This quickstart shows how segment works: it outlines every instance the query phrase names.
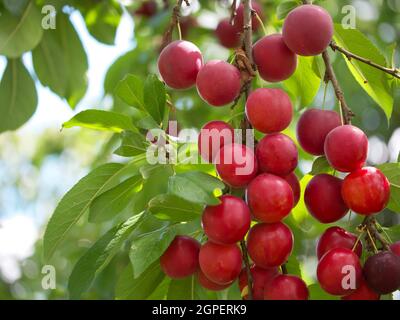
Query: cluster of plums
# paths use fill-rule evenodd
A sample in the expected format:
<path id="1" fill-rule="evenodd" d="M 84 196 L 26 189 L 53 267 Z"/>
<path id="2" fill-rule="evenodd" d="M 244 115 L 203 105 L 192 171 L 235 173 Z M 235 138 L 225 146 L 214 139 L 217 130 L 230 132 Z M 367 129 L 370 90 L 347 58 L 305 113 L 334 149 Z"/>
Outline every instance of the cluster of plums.
<path id="1" fill-rule="evenodd" d="M 367 260 L 362 268 L 360 261 L 362 253 L 362 243 L 357 240 L 357 236 L 339 227 L 334 226 L 327 229 L 320 238 L 317 247 L 317 256 L 319 260 L 317 271 L 317 277 L 322 288 L 327 292 L 333 295 L 342 296 L 342 300 L 379 300 L 381 294 L 388 294 L 400 288 L 400 241 L 393 243 L 390 247 L 390 251 L 382 251 L 371 256 Z M 342 285 L 344 274 L 349 271 L 349 266 L 352 270 L 352 277 L 354 277 L 354 287 L 348 287 Z"/>
<path id="2" fill-rule="evenodd" d="M 297 55 L 307 56 L 321 54 L 329 44 L 333 34 L 333 25 L 331 17 L 323 8 L 313 5 L 302 5 L 291 11 L 286 18 L 283 27 L 283 33 L 265 36 L 255 43 L 253 47 L 253 57 L 258 69 L 260 77 L 269 82 L 277 82 L 287 79 L 294 73 L 297 63 Z M 158 68 L 163 79 L 168 86 L 174 89 L 187 89 L 195 85 L 199 94 L 205 102 L 215 107 L 223 106 L 232 102 L 239 96 L 241 89 L 241 76 L 238 68 L 222 60 L 212 60 L 204 64 L 201 52 L 196 45 L 187 41 L 178 40 L 172 42 L 161 52 L 158 62 Z M 228 20 L 224 20 L 218 25 L 216 33 L 222 44 L 228 47 L 237 47 L 240 42 L 240 32 L 243 28 L 243 6 L 239 5 L 232 26 Z M 253 1 L 254 10 L 262 17 L 261 6 Z M 258 20 L 253 17 L 253 28 L 259 28 Z"/>
<path id="3" fill-rule="evenodd" d="M 291 229 L 281 221 L 288 216 L 300 198 L 300 184 L 294 172 L 298 161 L 298 150 L 291 138 L 280 132 L 289 126 L 293 116 L 293 106 L 288 96 L 282 89 L 258 88 L 248 96 L 245 108 L 247 118 L 252 127 L 265 135 L 256 145 L 255 151 L 234 137 L 234 129 L 224 121 L 212 121 L 203 126 L 199 135 L 198 147 L 201 157 L 216 166 L 217 173 L 229 189 L 245 189 L 245 199 L 229 194 L 220 197 L 220 204 L 205 207 L 202 217 L 202 226 L 207 239 L 203 245 L 191 237 L 179 235 L 175 238 L 160 259 L 162 269 L 170 278 L 178 279 L 196 274 L 199 282 L 206 289 L 217 291 L 227 288 L 237 279 L 244 299 L 249 290 L 239 242 L 246 239 L 247 251 L 253 263 L 250 269 L 253 280 L 252 294 L 254 299 L 268 299 L 303 300 L 309 297 L 308 288 L 302 279 L 294 275 L 282 274 L 280 267 L 287 262 L 293 247 L 293 235 Z M 333 111 L 310 109 L 301 115 L 297 128 L 297 138 L 302 148 L 313 155 L 324 155 L 335 170 L 349 174 L 342 180 L 334 175 L 324 174 L 315 175 L 307 186 L 304 197 L 305 203 L 312 216 L 322 223 L 332 223 L 342 218 L 350 210 L 362 215 L 371 215 L 384 209 L 390 197 L 390 186 L 388 180 L 378 169 L 365 166 L 369 140 L 360 129 L 350 125 L 342 125 L 339 115 Z M 393 244 L 390 251 L 384 251 L 370 257 L 362 269 L 360 261 L 362 246 L 356 236 L 338 227 L 333 227 L 326 230 L 319 240 L 317 254 L 319 260 L 317 277 L 322 288 L 330 294 L 341 296 L 345 299 L 378 299 L 380 295 L 396 290 L 400 285 L 400 243 Z M 282 33 L 263 37 L 253 45 L 253 55 L 260 77 L 269 82 L 281 81 L 290 77 L 296 69 L 297 55 L 307 56 L 321 54 L 330 43 L 333 32 L 332 19 L 324 9 L 314 5 L 302 5 L 290 12 L 285 20 Z M 158 66 L 162 79 L 171 88 L 181 90 L 196 86 L 200 97 L 211 106 L 221 106 L 231 103 L 239 96 L 242 84 L 240 71 L 234 66 L 222 60 L 213 60 L 204 64 L 200 50 L 192 42 L 177 40 L 165 47 L 159 57 Z M 243 27 L 243 7 L 239 6 L 233 25 L 227 20 L 221 21 L 216 31 L 221 44 L 227 47 L 237 47 L 240 43 L 240 34 Z M 348 289 L 343 286 L 344 268 L 351 266 L 355 272 L 355 288 Z M 253 1 L 254 10 L 262 17 L 261 7 Z M 253 16 L 253 30 L 260 26 Z M 251 220 L 256 220 L 257 224 L 251 225 Z"/>
<path id="4" fill-rule="evenodd" d="M 386 206 L 390 197 L 390 185 L 388 180 L 379 169 L 372 167 L 363 167 L 366 161 L 368 149 L 368 138 L 361 129 L 351 125 L 342 125 L 340 117 L 336 112 L 316 109 L 309 109 L 301 115 L 297 127 L 297 138 L 303 149 L 311 154 L 326 157 L 330 165 L 337 171 L 349 173 L 344 179 L 325 173 L 315 175 L 310 181 L 305 189 L 304 200 L 309 213 L 322 223 L 333 223 L 344 217 L 350 209 L 358 214 L 366 216 L 381 212 Z M 318 247 L 318 254 L 319 262 L 317 270 L 317 276 L 322 288 L 330 294 L 343 296 L 347 295 L 346 299 L 359 298 L 370 299 L 379 298 L 379 294 L 385 294 L 396 290 L 400 285 L 400 259 L 392 252 L 381 252 L 369 258 L 362 269 L 360 262 L 362 250 L 361 243 L 353 250 L 356 240 L 355 236 L 338 227 L 328 228 L 321 238 Z M 343 268 L 347 266 L 352 266 L 355 271 L 357 291 L 349 295 L 349 289 L 344 288 L 342 284 L 343 276 Z"/>

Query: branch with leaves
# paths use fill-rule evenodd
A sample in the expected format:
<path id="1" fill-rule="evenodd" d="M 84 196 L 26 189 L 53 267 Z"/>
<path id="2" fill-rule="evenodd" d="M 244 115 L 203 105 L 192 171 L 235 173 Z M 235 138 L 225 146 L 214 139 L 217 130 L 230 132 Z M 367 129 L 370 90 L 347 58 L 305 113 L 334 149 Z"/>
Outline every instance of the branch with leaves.
<path id="1" fill-rule="evenodd" d="M 340 52 L 350 61 L 353 59 L 357 60 L 372 67 L 382 71 L 396 78 L 400 79 L 400 69 L 395 67 L 391 68 L 386 67 L 378 64 L 368 59 L 355 54 L 346 49 L 341 47 L 338 45 L 333 41 L 330 44 L 331 49 L 334 51 L 338 51 Z"/>

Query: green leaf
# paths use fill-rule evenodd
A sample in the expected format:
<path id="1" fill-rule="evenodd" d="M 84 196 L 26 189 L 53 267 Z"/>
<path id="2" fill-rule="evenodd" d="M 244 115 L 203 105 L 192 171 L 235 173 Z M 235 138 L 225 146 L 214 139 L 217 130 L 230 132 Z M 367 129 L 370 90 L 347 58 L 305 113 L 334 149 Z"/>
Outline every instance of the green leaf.
<path id="1" fill-rule="evenodd" d="M 396 225 L 389 228 L 383 227 L 382 228 L 391 239 L 395 241 L 400 238 L 400 225 Z"/>
<path id="2" fill-rule="evenodd" d="M 212 176 L 202 172 L 197 171 L 193 171 L 175 175 L 170 178 L 168 188 L 169 193 L 177 196 L 186 200 L 190 202 L 204 204 L 212 205 L 216 205 L 221 202 L 214 196 L 214 191 L 217 189 L 223 190 L 225 186 L 222 181 Z"/>
<path id="3" fill-rule="evenodd" d="M 124 299 L 141 300 L 145 299 L 151 295 L 152 293 L 163 280 L 165 276 L 161 269 L 158 261 L 156 261 L 143 272 L 140 276 L 135 278 L 133 273 L 132 266 L 128 265 L 124 270 L 116 285 L 116 299 Z"/>
<path id="4" fill-rule="evenodd" d="M 132 157 L 141 154 L 145 153 L 149 144 L 147 142 L 143 135 L 130 131 L 126 131 L 122 132 L 122 141 L 121 145 L 114 153 L 120 156 L 127 157 Z"/>
<path id="5" fill-rule="evenodd" d="M 364 63 L 359 62 L 354 59 L 349 61 L 345 56 L 347 66 L 354 77 L 359 84 L 368 94 L 383 110 L 388 120 L 390 119 L 393 108 L 393 99 L 391 87 L 389 81 L 390 78 L 387 74 Z M 383 66 L 387 66 L 387 62 L 385 57 L 373 43 L 364 35 L 359 31 L 355 29 L 345 29 L 339 24 L 335 24 L 335 32 L 334 39 L 338 45 L 350 51 L 355 54 L 363 57 Z M 365 79 L 369 82 L 364 84 Z"/>
<path id="6" fill-rule="evenodd" d="M 146 209 L 150 200 L 159 194 L 163 194 L 167 193 L 168 185 L 168 181 L 169 177 L 173 175 L 173 170 L 171 166 L 167 165 L 160 165 L 156 166 L 150 166 L 147 170 L 147 176 L 144 177 L 145 181 L 144 181 L 142 189 L 135 199 L 134 204 L 133 212 L 140 212 Z"/>
<path id="7" fill-rule="evenodd" d="M 301 277 L 301 270 L 300 265 L 297 259 L 293 254 L 292 256 L 290 256 L 288 260 L 285 264 L 288 274 L 294 275 L 300 277 Z"/>
<path id="8" fill-rule="evenodd" d="M 123 12 L 120 4 L 116 1 L 112 0 L 112 1 L 101 2 L 92 7 L 87 12 L 85 16 L 85 21 L 88 29 L 91 35 L 99 41 L 109 45 L 113 45 L 115 41 L 116 32 L 120 22 L 122 13 Z"/>
<path id="9" fill-rule="evenodd" d="M 163 220 L 167 220 L 177 222 L 184 222 L 193 220 L 200 217 L 202 213 L 203 209 L 203 205 L 196 204 L 185 200 L 174 195 L 162 194 L 157 196 L 150 201 L 148 206 L 150 211 L 159 219 Z"/>
<path id="10" fill-rule="evenodd" d="M 284 1 L 279 4 L 276 9 L 276 13 L 278 20 L 281 20 L 285 18 L 289 12 L 299 5 L 299 2 L 294 0 L 290 0 L 288 1 Z"/>
<path id="11" fill-rule="evenodd" d="M 328 173 L 332 172 L 332 168 L 329 163 L 326 157 L 324 156 L 320 156 L 315 159 L 313 163 L 311 172 L 308 174 L 315 175 L 323 173 Z"/>
<path id="12" fill-rule="evenodd" d="M 31 50 L 37 46 L 43 35 L 43 29 L 41 25 L 41 15 L 33 1 L 30 1 L 21 16 L 14 16 L 11 12 L 4 10 L 0 5 L 0 55 L 4 55 L 10 58 L 15 58 L 20 57 L 23 53 Z"/>
<path id="13" fill-rule="evenodd" d="M 156 75 L 149 75 L 146 80 L 144 86 L 144 101 L 146 109 L 149 113 L 157 123 L 161 123 L 163 119 L 164 112 L 166 101 L 166 92 L 164 83 L 159 80 Z"/>
<path id="14" fill-rule="evenodd" d="M 0 132 L 17 129 L 32 117 L 37 107 L 38 99 L 35 84 L 31 76 L 23 64 L 19 59 L 9 59 L 7 62 L 7 66 L 3 74 L 0 84 Z"/>
<path id="15" fill-rule="evenodd" d="M 109 111 L 99 110 L 89 109 L 91 110 L 86 110 L 79 113 L 69 120 L 62 125 L 63 128 L 80 127 L 88 128 L 98 130 L 112 131 L 115 132 L 120 133 L 125 130 L 130 130 L 135 131 L 136 129 L 133 125 L 132 121 L 129 116 L 119 113 Z"/>
<path id="16" fill-rule="evenodd" d="M 129 254 L 130 260 L 133 266 L 134 276 L 136 278 L 140 276 L 151 264 L 159 258 L 168 247 L 176 235 L 176 229 L 168 226 L 168 227 L 160 229 L 135 239 L 132 243 L 131 249 Z"/>
<path id="17" fill-rule="evenodd" d="M 381 170 L 388 179 L 391 185 L 391 193 L 389 202 L 387 206 L 389 209 L 397 213 L 400 213 L 400 163 L 385 163 L 387 164 L 378 165 L 377 168 Z"/>
<path id="18" fill-rule="evenodd" d="M 70 293 L 70 297 L 77 300 L 90 286 L 95 277 L 105 268 L 121 247 L 123 243 L 130 234 L 142 215 L 136 215 L 110 230 L 105 234 L 90 248 L 86 252 L 75 265 L 68 282 L 68 289 Z"/>
<path id="19" fill-rule="evenodd" d="M 42 85 L 48 87 L 59 96 L 66 99 L 70 106 L 74 108 L 86 92 L 87 86 L 87 79 L 88 63 L 86 53 L 78 35 L 68 16 L 60 12 L 57 15 L 55 30 L 45 30 L 43 38 L 38 47 L 32 51 L 32 60 L 35 71 Z"/>
<path id="20" fill-rule="evenodd" d="M 192 275 L 182 279 L 175 279 L 171 281 L 169 287 L 167 296 L 167 300 L 204 300 L 208 298 L 207 293 L 203 287 L 198 283 L 196 275 Z"/>
<path id="21" fill-rule="evenodd" d="M 3 0 L 4 7 L 15 16 L 21 16 L 24 11 L 29 1 L 30 0 Z"/>
<path id="22" fill-rule="evenodd" d="M 300 107 L 304 107 L 310 105 L 313 101 L 319 89 L 321 83 L 321 79 L 315 72 L 313 66 L 314 57 L 305 57 L 299 56 L 297 68 L 295 72 L 289 79 L 284 81 L 283 83 L 285 87 L 289 92 L 292 98 L 294 98 L 300 105 Z"/>
<path id="23" fill-rule="evenodd" d="M 55 250 L 70 229 L 89 208 L 94 199 L 113 185 L 115 178 L 122 172 L 125 167 L 123 164 L 115 163 L 108 163 L 97 168 L 84 177 L 66 193 L 57 206 L 47 225 L 43 239 L 44 260 L 48 260 L 53 254 Z"/>
<path id="24" fill-rule="evenodd" d="M 144 89 L 144 85 L 142 80 L 138 77 L 133 75 L 129 75 L 122 79 L 118 84 L 115 90 L 115 94 L 122 100 L 129 105 L 136 107 L 140 109 L 145 110 L 143 93 Z"/>
<path id="25" fill-rule="evenodd" d="M 113 218 L 124 210 L 132 200 L 134 195 L 138 190 L 143 180 L 140 175 L 136 175 L 126 180 L 115 187 L 108 190 L 100 195 L 94 200 L 90 206 L 89 215 L 89 222 L 101 222 L 109 220 Z"/>
<path id="26" fill-rule="evenodd" d="M 159 124 L 150 116 L 145 116 L 137 121 L 135 124 L 137 127 L 145 130 L 149 130 L 153 129 L 160 128 Z"/>

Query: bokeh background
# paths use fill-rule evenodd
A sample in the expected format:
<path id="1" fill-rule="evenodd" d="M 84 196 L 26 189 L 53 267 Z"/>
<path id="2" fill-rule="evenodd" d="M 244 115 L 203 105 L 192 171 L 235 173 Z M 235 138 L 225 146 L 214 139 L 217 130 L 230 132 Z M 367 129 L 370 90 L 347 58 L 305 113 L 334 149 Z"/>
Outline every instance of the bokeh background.
<path id="1" fill-rule="evenodd" d="M 121 9 L 118 26 L 115 30 L 114 44 L 105 44 L 88 30 L 88 8 L 118 2 L 102 0 L 85 0 L 81 1 L 66 1 L 62 10 L 70 15 L 70 20 L 77 31 L 87 54 L 89 65 L 87 76 L 88 88 L 83 98 L 73 110 L 64 100 L 36 81 L 39 99 L 38 107 L 32 118 L 18 130 L 0 134 L 0 299 L 38 299 L 67 298 L 66 284 L 73 265 L 84 251 L 107 229 L 109 225 L 79 224 L 74 227 L 52 262 L 57 270 L 57 290 L 43 290 L 41 286 L 42 273 L 41 238 L 46 222 L 62 195 L 93 167 L 108 160 L 119 161 L 118 156 L 111 155 L 116 142 L 111 134 L 85 129 L 61 129 L 61 125 L 75 114 L 89 108 L 112 110 L 126 107 L 110 95 L 109 88 L 129 72 L 144 77 L 150 73 L 157 73 L 156 63 L 163 32 L 170 18 L 170 11 L 163 10 L 163 4 L 160 0 L 158 13 L 150 18 L 133 15 L 141 0 L 120 0 Z M 357 115 L 353 122 L 368 134 L 370 143 L 368 162 L 374 164 L 397 161 L 400 149 L 400 91 L 395 92 L 394 112 L 389 125 L 383 112 L 371 98 L 363 91 L 348 70 L 342 57 L 338 54 L 333 54 L 334 66 L 349 105 Z M 328 10 L 336 22 L 340 22 L 344 15 L 341 10 L 346 5 L 355 6 L 357 27 L 388 57 L 392 55 L 393 44 L 400 41 L 400 0 L 375 0 L 335 1 L 317 1 Z M 203 52 L 205 59 L 228 59 L 232 52 L 220 46 L 212 33 L 220 19 L 229 15 L 229 1 L 219 1 L 191 0 L 191 6 L 183 12 L 183 37 L 196 43 Z M 238 118 L 241 113 L 232 113 L 229 108 L 212 108 L 201 102 L 194 89 L 183 92 L 170 92 L 178 109 L 177 120 L 181 128 L 199 128 L 209 120 Z M 100 274 L 87 298 L 112 298 L 112 285 L 118 271 L 117 259 Z M 300 262 L 308 278 L 312 278 L 316 262 L 314 254 L 316 232 L 302 244 Z M 265 10 L 264 18 L 268 33 L 279 29 L 282 23 L 276 16 L 276 8 L 280 1 L 260 0 Z M 303 154 L 297 174 L 301 177 L 310 170 L 313 159 Z M 328 86 L 325 108 L 334 109 L 336 104 L 332 88 Z M 24 63 L 30 72 L 34 75 L 31 52 L 23 55 Z M 323 84 L 311 106 L 320 107 L 323 99 Z M 399 222 L 397 217 L 391 213 L 384 217 L 384 223 L 391 225 Z M 0 56 L 0 76 L 5 69 L 6 59 Z M 394 59 L 399 66 L 400 55 L 398 49 Z M 106 15 L 100 14 L 93 19 L 106 19 Z M 294 135 L 294 125 L 289 130 Z M 298 109 L 305 107 L 297 104 Z"/>

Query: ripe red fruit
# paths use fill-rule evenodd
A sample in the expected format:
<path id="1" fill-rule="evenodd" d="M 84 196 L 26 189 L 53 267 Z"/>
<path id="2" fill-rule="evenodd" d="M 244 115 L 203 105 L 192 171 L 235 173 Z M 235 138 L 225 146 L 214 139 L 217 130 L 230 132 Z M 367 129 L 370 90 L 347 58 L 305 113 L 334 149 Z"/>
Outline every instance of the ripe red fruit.
<path id="1" fill-rule="evenodd" d="M 293 113 L 293 108 L 289 96 L 282 89 L 268 88 L 259 88 L 252 92 L 249 96 L 246 102 L 246 114 L 249 121 L 256 130 L 265 133 L 272 133 L 281 131 L 288 127 L 292 119 Z"/>
<path id="2" fill-rule="evenodd" d="M 337 221 L 346 215 L 348 208 L 342 198 L 341 191 L 343 180 L 328 174 L 318 174 L 313 177 L 308 184 L 305 190 L 304 199 L 307 209 L 314 218 L 323 223 L 331 223 Z"/>
<path id="3" fill-rule="evenodd" d="M 264 299 L 267 300 L 308 300 L 309 296 L 309 292 L 307 286 L 304 281 L 300 278 L 292 275 L 279 275 L 273 279 L 265 286 Z"/>
<path id="4" fill-rule="evenodd" d="M 239 95 L 241 87 L 240 71 L 234 66 L 222 60 L 212 60 L 205 64 L 200 70 L 197 76 L 196 84 L 197 86 L 197 91 L 204 101 L 213 106 L 222 106 L 232 102 Z"/>
<path id="5" fill-rule="evenodd" d="M 234 131 L 232 127 L 227 123 L 223 121 L 212 121 L 204 125 L 199 134 L 198 139 L 198 146 L 199 152 L 203 159 L 211 163 L 217 155 L 221 147 L 222 147 L 226 144 L 230 144 L 234 142 Z"/>
<path id="6" fill-rule="evenodd" d="M 324 110 L 311 108 L 304 112 L 300 117 L 297 126 L 297 139 L 302 148 L 307 152 L 314 155 L 324 155 L 324 144 L 326 137 L 331 130 L 341 125 L 341 120 L 339 115 L 334 111 Z"/>
<path id="7" fill-rule="evenodd" d="M 190 237 L 184 236 L 176 236 L 167 249 L 163 254 L 160 259 L 160 263 L 161 267 L 165 274 L 172 278 L 177 279 L 183 278 L 192 274 L 196 272 L 199 266 L 199 257 L 200 243 L 194 239 Z"/>
<path id="8" fill-rule="evenodd" d="M 324 147 L 324 151 L 328 161 L 333 168 L 343 172 L 351 172 L 360 168 L 364 165 L 367 157 L 368 147 L 368 139 L 364 132 L 358 128 L 351 125 L 345 125 L 334 128 L 326 137 Z"/>
<path id="9" fill-rule="evenodd" d="M 247 201 L 255 218 L 263 222 L 268 222 L 268 223 L 280 221 L 288 215 L 292 209 L 294 200 L 293 192 L 290 186 L 283 178 L 270 174 L 260 174 L 250 183 L 246 191 Z"/>
<path id="10" fill-rule="evenodd" d="M 353 292 L 359 287 L 362 280 L 362 268 L 358 256 L 348 248 L 334 248 L 326 253 L 321 259 L 318 264 L 317 271 L 317 277 L 320 284 L 323 289 L 330 294 L 344 296 L 342 295 L 347 295 Z"/>
<path id="11" fill-rule="evenodd" d="M 222 285 L 216 283 L 208 279 L 201 270 L 202 269 L 199 269 L 197 274 L 197 278 L 201 286 L 209 290 L 214 291 L 220 291 L 225 289 L 229 287 L 233 283 L 230 283 Z"/>
<path id="12" fill-rule="evenodd" d="M 202 55 L 198 47 L 192 43 L 187 41 L 178 40 L 172 42 L 163 49 L 158 60 L 158 68 L 162 78 L 168 86 L 174 89 L 186 89 L 192 87 L 196 82 L 196 78 L 203 64 Z"/>
<path id="13" fill-rule="evenodd" d="M 260 168 L 264 172 L 266 172 L 281 176 L 287 175 L 293 171 L 296 167 L 298 162 L 298 152 L 295 143 L 287 135 L 280 133 L 275 133 L 264 136 L 259 142 L 256 149 L 256 155 Z"/>
<path id="14" fill-rule="evenodd" d="M 370 288 L 369 289 L 368 285 L 364 279 L 363 279 L 358 289 L 352 293 L 348 295 L 341 298 L 343 300 L 380 300 L 380 295 L 375 292 Z"/>
<path id="15" fill-rule="evenodd" d="M 150 1 L 144 1 L 140 7 L 135 11 L 135 14 L 140 16 L 151 17 L 157 13 L 157 2 L 153 0 L 148 0 Z"/>
<path id="16" fill-rule="evenodd" d="M 283 177 L 282 177 L 290 186 L 293 192 L 294 200 L 293 207 L 295 207 L 299 201 L 301 192 L 301 189 L 299 181 L 296 175 L 293 172 L 288 175 Z"/>
<path id="17" fill-rule="evenodd" d="M 320 260 L 324 254 L 334 248 L 346 248 L 352 250 L 357 240 L 357 236 L 339 227 L 335 226 L 329 228 L 323 233 L 318 242 L 317 247 L 317 256 Z M 360 258 L 362 254 L 362 245 L 361 241 L 359 241 L 354 251 Z"/>
<path id="18" fill-rule="evenodd" d="M 332 19 L 327 11 L 320 7 L 315 5 L 303 5 L 296 8 L 289 13 L 284 21 L 283 30 L 283 37 L 286 44 L 291 50 L 297 54 L 304 56 L 311 56 L 320 54 L 328 47 L 333 35 L 333 23 Z"/>
<path id="19" fill-rule="evenodd" d="M 262 38 L 253 45 L 253 52 L 254 62 L 256 63 L 261 78 L 269 82 L 279 82 L 287 79 L 295 72 L 297 64 L 297 56 L 288 48 L 284 42 L 281 34 L 273 34 Z"/>
<path id="20" fill-rule="evenodd" d="M 398 241 L 390 245 L 390 248 L 395 255 L 400 256 L 400 241 Z"/>
<path id="21" fill-rule="evenodd" d="M 263 300 L 264 294 L 264 289 L 267 283 L 269 283 L 273 278 L 279 274 L 278 268 L 274 267 L 270 268 L 262 268 L 253 264 L 250 269 L 252 277 L 253 285 L 252 295 L 254 300 Z M 239 276 L 239 288 L 242 293 L 244 289 L 248 285 L 246 268 L 243 268 Z M 245 299 L 249 296 L 246 294 L 242 297 Z"/>
<path id="22" fill-rule="evenodd" d="M 379 169 L 372 167 L 364 167 L 364 168 L 357 170 L 345 177 L 342 189 L 342 195 L 345 202 L 354 212 L 364 215 L 370 215 L 382 211 L 386 206 L 390 197 L 390 183 L 383 173 Z"/>
<path id="23" fill-rule="evenodd" d="M 216 164 L 216 170 L 223 181 L 233 187 L 245 187 L 256 175 L 258 171 L 258 165 L 254 154 L 252 150 L 246 146 L 241 144 L 233 143 L 225 146 L 221 148 L 215 160 Z"/>
<path id="24" fill-rule="evenodd" d="M 234 19 L 234 25 L 236 29 L 240 32 L 243 30 L 244 24 L 244 9 L 243 4 L 240 4 L 236 11 L 236 15 Z M 255 1 L 251 1 L 251 5 L 253 10 L 255 10 L 262 20 L 263 16 L 263 12 L 262 7 L 259 3 Z M 252 19 L 252 30 L 255 31 L 260 27 L 260 24 L 257 18 L 253 16 Z"/>
<path id="25" fill-rule="evenodd" d="M 231 25 L 230 21 L 231 20 L 227 18 L 220 21 L 215 31 L 215 33 L 221 45 L 227 48 L 235 48 L 239 47 L 240 43 L 240 32 L 235 26 Z"/>
<path id="26" fill-rule="evenodd" d="M 380 252 L 368 258 L 364 266 L 364 275 L 368 285 L 372 290 L 379 294 L 387 294 L 392 292 L 400 288 L 400 257 L 396 255 L 393 252 L 386 251 Z"/>
<path id="27" fill-rule="evenodd" d="M 200 267 L 205 276 L 211 281 L 221 285 L 229 284 L 239 276 L 242 265 L 242 258 L 240 249 L 236 244 L 226 245 L 217 244 L 209 241 L 200 248 L 199 261 Z"/>
<path id="28" fill-rule="evenodd" d="M 240 198 L 230 195 L 224 195 L 220 197 L 221 203 L 215 206 L 207 206 L 204 211 L 202 217 L 202 224 L 204 231 L 208 238 L 210 240 L 216 243 L 225 244 L 233 244 L 243 239 L 250 227 L 251 219 L 250 210 L 244 201 Z"/>
<path id="29" fill-rule="evenodd" d="M 283 222 L 271 223 L 273 224 L 259 223 L 251 228 L 247 238 L 247 247 L 249 255 L 256 265 L 264 268 L 271 267 L 276 267 L 281 265 L 286 262 L 292 251 L 293 245 L 293 235 L 290 229 Z"/>

